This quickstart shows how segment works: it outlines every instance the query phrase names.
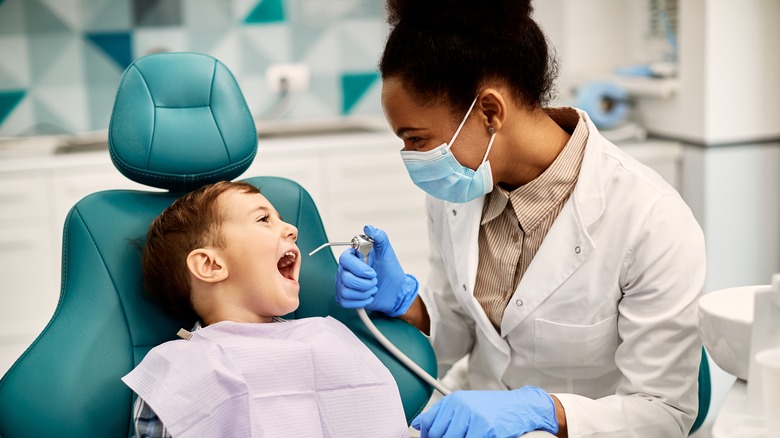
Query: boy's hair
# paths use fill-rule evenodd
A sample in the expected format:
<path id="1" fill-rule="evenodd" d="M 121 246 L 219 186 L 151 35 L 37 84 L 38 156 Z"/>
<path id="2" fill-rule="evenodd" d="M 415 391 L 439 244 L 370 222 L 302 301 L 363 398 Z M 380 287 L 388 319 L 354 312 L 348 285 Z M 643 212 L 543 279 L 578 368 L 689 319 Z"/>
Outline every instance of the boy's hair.
<path id="1" fill-rule="evenodd" d="M 223 218 L 217 202 L 220 196 L 229 191 L 237 191 L 241 193 L 260 193 L 259 188 L 244 182 L 221 181 L 204 186 L 179 198 L 154 219 L 149 228 L 142 256 L 142 263 L 144 287 L 152 300 L 173 316 L 195 321 L 198 317 L 191 303 L 191 289 L 189 272 L 186 262 L 188 255 L 192 250 L 209 245 L 224 248 L 224 242 L 220 233 L 220 228 Z"/>

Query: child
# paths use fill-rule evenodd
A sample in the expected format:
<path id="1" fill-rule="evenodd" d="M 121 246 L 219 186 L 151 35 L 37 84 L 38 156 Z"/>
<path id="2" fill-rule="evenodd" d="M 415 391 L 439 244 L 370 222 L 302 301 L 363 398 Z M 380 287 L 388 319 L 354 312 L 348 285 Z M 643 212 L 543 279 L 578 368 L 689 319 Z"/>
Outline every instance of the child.
<path id="1" fill-rule="evenodd" d="M 285 321 L 278 318 L 298 308 L 300 254 L 296 245 L 297 229 L 283 220 L 256 187 L 243 182 L 220 182 L 200 188 L 176 201 L 151 223 L 142 259 L 145 288 L 159 305 L 174 315 L 199 318 L 194 332 L 179 332 L 184 339 L 167 342 L 153 349 L 123 381 L 139 395 L 133 412 L 137 436 L 195 436 L 199 437 L 298 436 L 409 436 L 397 387 L 391 373 L 344 325 L 330 317 Z"/>

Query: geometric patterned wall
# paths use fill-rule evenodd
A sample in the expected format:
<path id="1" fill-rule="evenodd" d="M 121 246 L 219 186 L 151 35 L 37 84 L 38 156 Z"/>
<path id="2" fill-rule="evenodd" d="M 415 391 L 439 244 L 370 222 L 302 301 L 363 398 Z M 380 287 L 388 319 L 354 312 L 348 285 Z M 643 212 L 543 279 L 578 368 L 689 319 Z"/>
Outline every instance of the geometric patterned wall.
<path id="1" fill-rule="evenodd" d="M 234 74 L 254 115 L 260 118 L 278 99 L 266 86 L 265 72 L 270 65 L 280 63 L 306 63 L 311 71 L 309 90 L 299 95 L 283 117 L 290 119 L 325 119 L 356 115 L 381 115 L 377 62 L 387 34 L 382 0 L 0 0 L 0 137 L 48 134 L 70 134 L 107 128 L 118 80 L 127 65 L 137 58 L 158 51 L 194 51 L 210 54 L 224 63 Z"/>

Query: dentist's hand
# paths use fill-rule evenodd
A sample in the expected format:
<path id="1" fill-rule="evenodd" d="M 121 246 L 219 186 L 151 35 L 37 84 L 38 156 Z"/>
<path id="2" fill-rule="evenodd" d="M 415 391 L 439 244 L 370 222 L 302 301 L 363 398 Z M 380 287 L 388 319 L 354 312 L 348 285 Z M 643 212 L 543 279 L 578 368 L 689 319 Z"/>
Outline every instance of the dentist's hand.
<path id="1" fill-rule="evenodd" d="M 454 392 L 444 397 L 427 411 L 417 416 L 412 422 L 412 426 L 421 431 L 421 438 L 458 437 L 468 436 L 483 437 L 515 437 L 536 430 L 543 430 L 555 435 L 559 431 L 554 402 L 549 394 L 537 387 L 527 386 L 510 391 L 485 391 L 467 390 Z"/>
<path id="2" fill-rule="evenodd" d="M 335 278 L 336 286 L 336 300 L 344 308 L 359 308 L 363 307 L 369 310 L 380 311 L 392 317 L 403 315 L 411 305 L 417 295 L 418 289 L 418 282 L 413 276 L 405 274 L 384 231 L 368 225 L 364 227 L 364 233 L 374 240 L 372 251 L 369 254 L 368 264 L 364 263 L 362 254 L 351 248 L 342 253 L 339 259 L 339 267 Z"/>

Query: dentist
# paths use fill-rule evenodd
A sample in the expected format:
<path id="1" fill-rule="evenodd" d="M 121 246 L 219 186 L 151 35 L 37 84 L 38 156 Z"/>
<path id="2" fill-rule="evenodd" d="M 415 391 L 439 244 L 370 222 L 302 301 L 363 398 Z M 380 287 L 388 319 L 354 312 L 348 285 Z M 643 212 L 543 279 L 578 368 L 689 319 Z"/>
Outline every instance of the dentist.
<path id="1" fill-rule="evenodd" d="M 706 274 L 703 233 L 680 195 L 659 176 L 605 139 L 582 110 L 545 107 L 556 71 L 544 34 L 531 17 L 531 2 L 512 0 L 388 0 L 390 34 L 380 62 L 383 110 L 392 129 L 404 141 L 401 156 L 414 183 L 426 192 L 431 255 L 430 281 L 424 287 L 402 269 L 384 232 L 368 225 L 364 232 L 376 240 L 367 266 L 352 249 L 341 255 L 336 279 L 337 301 L 346 308 L 363 307 L 405 320 L 429 335 L 443 376 L 460 359 L 467 357 L 467 371 L 455 390 L 412 421 L 423 437 L 462 436 L 516 436 L 536 429 L 568 437 L 686 437 L 697 415 L 697 378 L 701 354 L 696 307 Z"/>

